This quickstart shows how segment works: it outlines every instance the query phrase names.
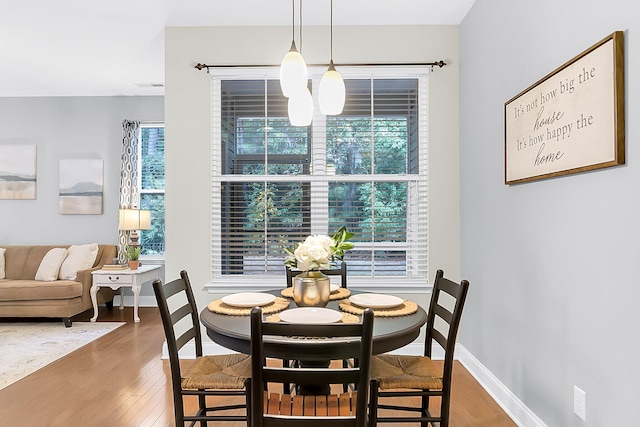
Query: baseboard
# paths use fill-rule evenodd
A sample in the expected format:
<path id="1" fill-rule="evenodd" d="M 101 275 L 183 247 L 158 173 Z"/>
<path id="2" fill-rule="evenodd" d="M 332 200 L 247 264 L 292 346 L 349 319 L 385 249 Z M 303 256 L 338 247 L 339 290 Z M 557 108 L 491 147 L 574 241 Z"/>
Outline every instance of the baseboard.
<path id="1" fill-rule="evenodd" d="M 521 427 L 547 427 L 545 423 L 539 418 L 502 383 L 463 346 L 459 342 L 456 346 L 455 357 L 469 372 L 517 425 Z"/>

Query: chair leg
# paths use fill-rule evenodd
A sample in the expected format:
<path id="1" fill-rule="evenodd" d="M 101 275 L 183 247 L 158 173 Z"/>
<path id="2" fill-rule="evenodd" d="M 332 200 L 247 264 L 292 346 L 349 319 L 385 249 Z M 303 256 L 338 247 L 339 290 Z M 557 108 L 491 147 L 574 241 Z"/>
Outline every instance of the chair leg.
<path id="1" fill-rule="evenodd" d="M 447 427 L 449 426 L 450 404 L 450 395 L 447 393 L 443 393 L 442 397 L 441 412 L 440 418 L 441 418 L 440 426 L 443 427 Z"/>
<path id="2" fill-rule="evenodd" d="M 199 406 L 199 411 L 202 415 L 206 416 L 207 414 L 206 407 L 207 409 L 206 402 L 206 396 L 204 395 L 200 395 L 198 396 Z M 204 421 L 200 421 L 200 427 L 207 427 L 207 421 L 202 420 Z"/>
<path id="3" fill-rule="evenodd" d="M 428 416 L 429 412 L 429 396 L 422 396 L 421 400 L 421 404 L 422 410 L 421 416 Z M 429 427 L 430 422 L 426 421 L 422 421 L 421 423 L 421 427 Z"/>
<path id="4" fill-rule="evenodd" d="M 244 383 L 245 389 L 246 414 L 246 417 L 247 427 L 251 427 L 252 422 L 251 417 L 252 419 L 252 410 L 250 390 L 251 384 L 251 379 L 247 378 Z"/>
<path id="5" fill-rule="evenodd" d="M 180 398 L 179 402 L 178 400 L 174 398 L 174 413 L 176 422 L 176 426 L 184 426 L 184 404 L 182 400 L 182 396 L 179 394 L 175 395 L 174 393 L 174 396 L 178 396 Z"/>
<path id="6" fill-rule="evenodd" d="M 378 395 L 379 384 L 377 380 L 372 380 L 370 383 L 370 390 L 369 421 L 369 427 L 377 427 L 378 405 L 378 400 L 379 396 Z"/>

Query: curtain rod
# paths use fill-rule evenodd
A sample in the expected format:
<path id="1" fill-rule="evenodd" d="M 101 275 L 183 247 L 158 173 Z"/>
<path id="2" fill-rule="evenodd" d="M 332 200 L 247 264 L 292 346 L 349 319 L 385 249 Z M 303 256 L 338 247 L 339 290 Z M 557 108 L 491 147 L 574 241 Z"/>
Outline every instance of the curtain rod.
<path id="1" fill-rule="evenodd" d="M 441 68 L 448 64 L 442 60 L 434 62 L 399 63 L 353 63 L 333 64 L 337 67 L 361 67 L 384 66 L 396 66 L 400 67 L 405 66 L 429 66 L 433 69 L 434 66 Z M 199 70 L 206 69 L 208 74 L 211 68 L 260 68 L 279 67 L 280 65 L 253 64 L 239 65 L 217 65 L 198 63 L 193 67 Z M 309 67 L 326 67 L 328 64 L 308 64 Z"/>

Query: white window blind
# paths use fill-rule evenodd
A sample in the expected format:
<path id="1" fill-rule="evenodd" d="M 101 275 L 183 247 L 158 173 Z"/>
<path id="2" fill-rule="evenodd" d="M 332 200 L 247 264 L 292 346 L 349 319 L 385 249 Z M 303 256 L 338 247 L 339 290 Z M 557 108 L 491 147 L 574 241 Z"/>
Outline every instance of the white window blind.
<path id="1" fill-rule="evenodd" d="M 251 277 L 284 276 L 284 247 L 303 240 L 308 234 L 331 234 L 343 225 L 354 234 L 355 249 L 346 255 L 350 276 L 382 280 L 394 277 L 425 282 L 427 277 L 427 211 L 426 72 L 368 69 L 365 77 L 361 68 L 355 74 L 345 73 L 346 105 L 340 116 L 325 116 L 316 111 L 311 127 L 291 127 L 287 117 L 287 99 L 282 96 L 277 78 L 247 74 L 225 76 L 218 72 L 213 76 L 212 201 L 212 275 L 215 282 Z M 316 93 L 321 73 L 311 75 L 309 87 Z"/>

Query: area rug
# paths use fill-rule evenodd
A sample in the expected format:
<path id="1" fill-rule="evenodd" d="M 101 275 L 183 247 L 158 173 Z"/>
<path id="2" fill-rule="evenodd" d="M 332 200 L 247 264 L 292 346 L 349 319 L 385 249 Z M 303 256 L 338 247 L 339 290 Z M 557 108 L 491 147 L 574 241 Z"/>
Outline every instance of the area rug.
<path id="1" fill-rule="evenodd" d="M 41 368 L 123 325 L 121 322 L 74 322 L 72 327 L 66 328 L 61 322 L 41 323 L 20 323 L 0 323 L 0 390 L 23 378 Z"/>

